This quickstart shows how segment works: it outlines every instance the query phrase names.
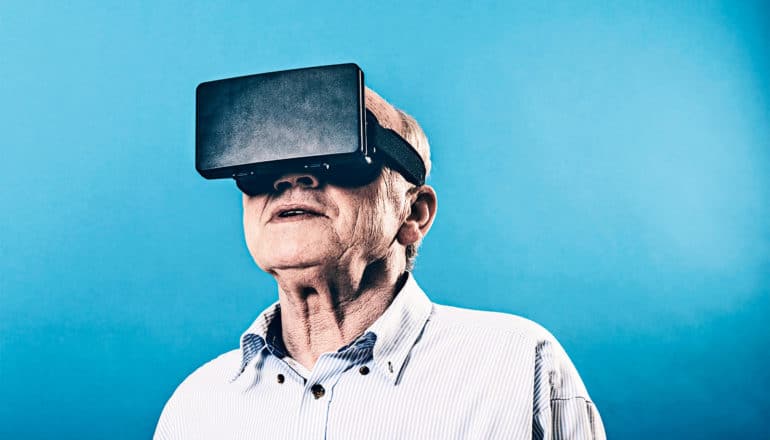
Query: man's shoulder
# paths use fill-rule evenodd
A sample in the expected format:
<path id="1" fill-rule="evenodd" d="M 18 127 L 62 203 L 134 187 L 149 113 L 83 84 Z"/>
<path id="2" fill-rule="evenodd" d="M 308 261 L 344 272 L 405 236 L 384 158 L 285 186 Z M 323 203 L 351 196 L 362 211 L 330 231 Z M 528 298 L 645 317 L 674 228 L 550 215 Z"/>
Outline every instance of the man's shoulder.
<path id="1" fill-rule="evenodd" d="M 241 359 L 241 351 L 237 349 L 227 352 L 203 364 L 190 374 L 176 389 L 164 407 L 157 425 L 155 435 L 155 439 L 174 438 L 189 438 L 201 436 L 201 432 L 195 432 L 208 423 L 207 418 L 212 412 L 211 408 L 217 406 L 224 396 L 229 384 L 239 370 Z"/>
<path id="2" fill-rule="evenodd" d="M 429 324 L 433 324 L 432 338 L 466 342 L 474 344 L 476 353 L 486 353 L 484 359 L 509 359 L 518 355 L 525 356 L 534 362 L 533 373 L 546 371 L 550 374 L 536 376 L 535 380 L 550 380 L 549 385 L 553 390 L 553 395 L 568 398 L 579 396 L 589 399 L 584 386 L 571 360 L 555 336 L 543 326 L 529 319 L 513 314 L 478 310 L 434 304 Z"/>
<path id="3" fill-rule="evenodd" d="M 524 317 L 515 314 L 458 307 L 438 304 L 434 303 L 433 311 L 430 320 L 435 327 L 446 329 L 457 329 L 469 332 L 493 333 L 522 336 L 535 342 L 555 341 L 554 336 L 544 327 L 536 322 Z"/>
<path id="4" fill-rule="evenodd" d="M 207 388 L 229 383 L 235 376 L 238 372 L 242 358 L 242 353 L 240 349 L 235 349 L 224 353 L 205 363 L 192 372 L 179 386 L 175 394 L 179 394 L 191 390 L 199 391 L 202 386 Z"/>

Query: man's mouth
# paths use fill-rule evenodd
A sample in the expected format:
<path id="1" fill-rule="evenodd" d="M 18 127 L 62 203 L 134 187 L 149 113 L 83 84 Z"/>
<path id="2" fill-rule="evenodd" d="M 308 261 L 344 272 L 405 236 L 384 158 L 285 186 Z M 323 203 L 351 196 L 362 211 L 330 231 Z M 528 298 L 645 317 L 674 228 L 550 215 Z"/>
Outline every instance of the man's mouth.
<path id="1" fill-rule="evenodd" d="M 321 211 L 321 210 L 309 205 L 302 203 L 304 204 L 288 204 L 278 207 L 274 212 L 271 221 L 281 222 L 292 221 L 321 217 L 325 216 Z"/>
<path id="2" fill-rule="evenodd" d="M 312 216 L 316 216 L 320 214 L 314 212 L 300 209 L 291 209 L 293 210 L 289 210 L 281 211 L 278 216 L 282 218 L 292 217 L 299 216 L 307 215 Z"/>

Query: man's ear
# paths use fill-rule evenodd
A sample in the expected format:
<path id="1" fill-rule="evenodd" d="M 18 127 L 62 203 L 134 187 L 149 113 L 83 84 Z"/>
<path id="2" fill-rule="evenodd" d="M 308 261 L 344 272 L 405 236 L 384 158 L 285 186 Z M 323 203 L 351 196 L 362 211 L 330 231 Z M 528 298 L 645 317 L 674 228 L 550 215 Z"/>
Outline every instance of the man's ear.
<path id="1" fill-rule="evenodd" d="M 422 185 L 415 191 L 408 216 L 402 224 L 399 230 L 397 237 L 399 243 L 405 246 L 411 244 L 417 244 L 428 232 L 432 225 L 436 215 L 437 207 L 437 198 L 435 190 L 430 185 Z"/>

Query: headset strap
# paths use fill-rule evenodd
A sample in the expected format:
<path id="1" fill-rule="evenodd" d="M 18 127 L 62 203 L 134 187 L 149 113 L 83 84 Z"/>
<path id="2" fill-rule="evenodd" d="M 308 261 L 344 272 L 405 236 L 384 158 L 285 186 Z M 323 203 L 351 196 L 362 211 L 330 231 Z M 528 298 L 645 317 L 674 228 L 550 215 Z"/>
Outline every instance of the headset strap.
<path id="1" fill-rule="evenodd" d="M 419 186 L 424 184 L 426 171 L 425 165 L 415 148 L 393 130 L 384 127 L 380 125 L 376 117 L 368 110 L 366 110 L 367 132 L 367 144 L 374 147 L 373 151 L 375 155 L 379 152 L 383 153 L 390 160 L 389 165 L 404 176 L 410 182 Z"/>

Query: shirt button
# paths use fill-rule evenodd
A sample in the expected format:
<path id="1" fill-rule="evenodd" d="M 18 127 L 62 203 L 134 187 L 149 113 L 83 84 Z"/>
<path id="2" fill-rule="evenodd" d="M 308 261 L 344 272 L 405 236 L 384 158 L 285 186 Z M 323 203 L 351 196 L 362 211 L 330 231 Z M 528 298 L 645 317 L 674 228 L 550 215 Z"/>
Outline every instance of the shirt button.
<path id="1" fill-rule="evenodd" d="M 359 371 L 361 375 L 366 375 L 370 372 L 369 368 L 365 365 L 361 367 L 360 367 Z"/>
<path id="2" fill-rule="evenodd" d="M 313 395 L 315 399 L 319 399 L 324 396 L 325 392 L 325 389 L 320 384 L 316 384 L 311 387 L 311 392 Z"/>
<path id="3" fill-rule="evenodd" d="M 285 379 L 284 375 L 282 374 L 278 374 L 277 377 L 277 382 L 280 384 L 284 383 Z"/>

